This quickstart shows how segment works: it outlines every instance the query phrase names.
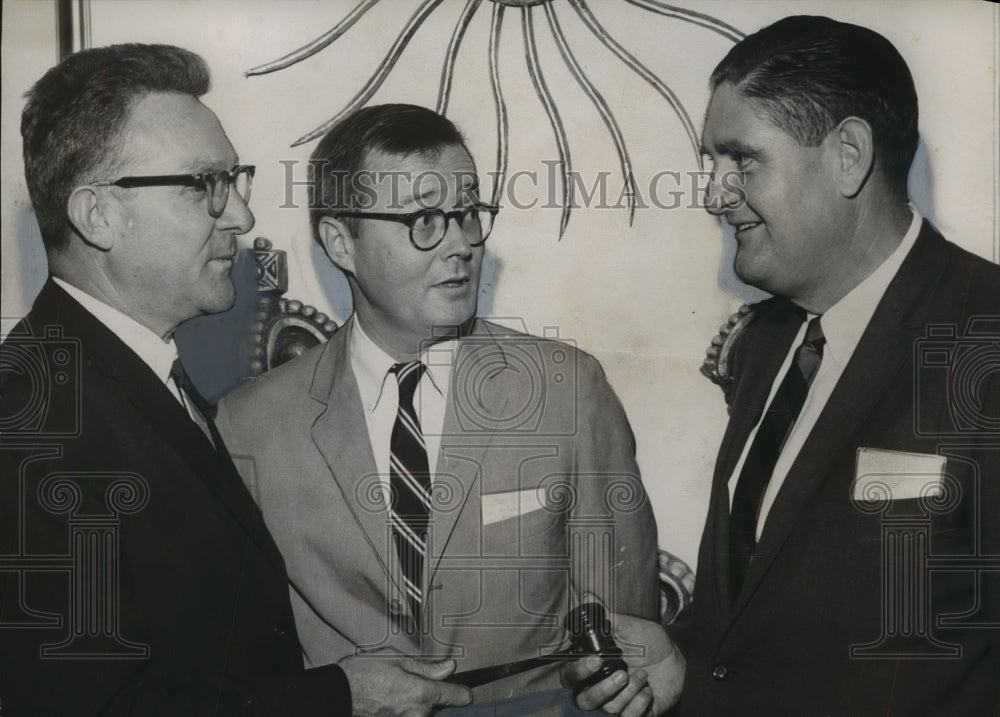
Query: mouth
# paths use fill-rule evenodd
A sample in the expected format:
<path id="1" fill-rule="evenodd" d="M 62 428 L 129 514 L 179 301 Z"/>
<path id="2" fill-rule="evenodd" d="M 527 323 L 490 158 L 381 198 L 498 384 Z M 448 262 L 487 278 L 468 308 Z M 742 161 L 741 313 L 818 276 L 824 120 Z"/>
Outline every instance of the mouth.
<path id="1" fill-rule="evenodd" d="M 211 257 L 210 261 L 225 263 L 231 265 L 234 263 L 238 248 L 234 240 L 229 245 L 225 247 L 226 253 L 217 256 Z"/>
<path id="2" fill-rule="evenodd" d="M 438 282 L 434 286 L 447 289 L 459 289 L 463 288 L 471 282 L 470 276 L 466 276 L 461 276 L 455 277 Z"/>
<path id="3" fill-rule="evenodd" d="M 749 221 L 745 222 L 730 222 L 731 226 L 734 226 L 735 234 L 738 236 L 763 224 L 761 221 Z"/>
<path id="4" fill-rule="evenodd" d="M 227 275 L 231 272 L 234 265 L 235 258 L 235 254 L 229 254 L 213 257 L 208 261 L 208 265 L 215 268 L 215 270 L 226 273 Z"/>

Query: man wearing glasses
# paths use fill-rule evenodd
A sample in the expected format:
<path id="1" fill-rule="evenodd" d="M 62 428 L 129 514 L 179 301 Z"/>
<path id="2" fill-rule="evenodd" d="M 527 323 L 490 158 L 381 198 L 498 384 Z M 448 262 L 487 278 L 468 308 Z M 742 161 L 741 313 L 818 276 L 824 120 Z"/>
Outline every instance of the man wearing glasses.
<path id="1" fill-rule="evenodd" d="M 358 110 L 327 133 L 312 155 L 314 235 L 351 286 L 355 314 L 327 343 L 229 395 L 220 406 L 219 425 L 288 564 L 293 606 L 308 665 L 325 665 L 359 653 L 376 663 L 412 654 L 456 659 L 459 671 L 492 667 L 565 648 L 563 617 L 589 589 L 604 600 L 610 610 L 657 618 L 656 529 L 634 458 L 634 440 L 621 405 L 595 359 L 561 342 L 540 339 L 476 318 L 482 259 L 497 208 L 481 203 L 475 166 L 456 126 L 429 109 L 408 105 L 383 105 Z M 501 679 L 497 672 L 472 691 L 481 714 L 532 714 L 540 710 L 570 710 L 571 692 L 561 689 L 557 663 Z M 428 693 L 427 709 L 439 703 Z"/>
<path id="2" fill-rule="evenodd" d="M 238 237 L 251 229 L 255 220 L 247 205 L 254 168 L 240 163 L 216 116 L 197 99 L 209 89 L 209 71 L 200 57 L 179 48 L 160 45 L 122 45 L 78 52 L 48 72 L 28 94 L 22 126 L 26 178 L 52 274 L 29 312 L 0 348 L 0 666 L 0 710 L 5 715 L 180 714 L 246 714 L 339 715 L 363 708 L 417 707 L 429 681 L 410 672 L 447 673 L 454 665 L 371 663 L 350 657 L 339 665 L 304 671 L 282 558 L 220 438 L 210 409 L 185 376 L 172 336 L 178 325 L 195 316 L 227 310 L 235 299 L 230 275 Z M 437 686 L 442 703 L 461 704 L 470 699 L 464 687 Z"/>

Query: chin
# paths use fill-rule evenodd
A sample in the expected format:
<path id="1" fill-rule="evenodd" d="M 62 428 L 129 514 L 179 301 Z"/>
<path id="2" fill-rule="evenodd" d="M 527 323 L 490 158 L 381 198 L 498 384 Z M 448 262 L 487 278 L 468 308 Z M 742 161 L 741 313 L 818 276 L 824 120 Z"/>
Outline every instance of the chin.
<path id="1" fill-rule="evenodd" d="M 461 330 L 464 325 L 471 321 L 473 317 L 466 314 L 453 314 L 451 315 L 440 315 L 435 317 L 428 322 L 429 334 L 436 337 L 449 337 L 456 336 Z"/>
<path id="2" fill-rule="evenodd" d="M 735 275 L 743 282 L 750 285 L 755 285 L 755 277 L 751 267 L 748 267 L 745 261 L 741 262 L 738 255 L 733 267 Z"/>
<path id="3" fill-rule="evenodd" d="M 458 306 L 446 307 L 446 309 L 437 313 L 432 319 L 433 324 L 438 325 L 459 326 L 474 318 L 476 311 L 476 304 L 469 306 Z"/>
<path id="4" fill-rule="evenodd" d="M 762 290 L 770 292 L 768 279 L 769 273 L 766 267 L 761 266 L 759 262 L 754 262 L 752 257 L 741 256 L 738 253 L 734 265 L 734 271 L 737 277 L 746 284 Z"/>
<path id="5" fill-rule="evenodd" d="M 210 314 L 214 314 L 227 311 L 233 307 L 235 303 L 235 292 L 231 286 L 229 292 L 219 292 L 210 297 L 206 297 L 206 300 L 202 304 L 203 313 Z"/>

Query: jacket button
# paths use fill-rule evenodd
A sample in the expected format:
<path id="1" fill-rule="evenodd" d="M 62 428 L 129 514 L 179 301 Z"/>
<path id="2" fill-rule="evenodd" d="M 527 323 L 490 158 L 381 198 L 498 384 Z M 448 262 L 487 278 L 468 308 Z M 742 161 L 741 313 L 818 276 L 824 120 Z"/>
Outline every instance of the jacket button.
<path id="1" fill-rule="evenodd" d="M 721 681 L 726 679 L 728 672 L 727 667 L 722 664 L 716 664 L 712 670 L 712 676 L 717 680 Z"/>
<path id="2" fill-rule="evenodd" d="M 283 628 L 279 627 L 275 627 L 273 631 L 275 635 L 279 638 L 284 638 L 289 633 Z"/>

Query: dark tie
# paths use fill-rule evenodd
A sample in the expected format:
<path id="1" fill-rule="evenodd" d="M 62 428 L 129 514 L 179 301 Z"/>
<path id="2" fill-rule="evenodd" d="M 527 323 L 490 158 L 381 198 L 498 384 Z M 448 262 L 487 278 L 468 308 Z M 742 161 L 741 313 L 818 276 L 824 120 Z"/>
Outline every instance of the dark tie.
<path id="1" fill-rule="evenodd" d="M 803 342 L 795 352 L 794 359 L 765 413 L 741 471 L 734 494 L 730 522 L 731 595 L 734 601 L 743 584 L 756 548 L 756 529 L 764 494 L 784 444 L 799 414 L 822 359 L 823 346 L 825 341 L 818 316 L 809 322 Z"/>
<path id="2" fill-rule="evenodd" d="M 190 403 L 195 414 L 192 419 L 203 431 L 207 431 L 207 436 L 217 449 L 224 444 L 218 432 L 213 420 L 215 413 L 215 407 L 211 405 L 204 399 L 191 381 L 184 368 L 180 358 L 176 358 L 172 365 L 170 375 L 176 385 L 181 392 L 185 407 Z"/>
<path id="3" fill-rule="evenodd" d="M 393 539 L 402 569 L 405 590 L 410 604 L 415 626 L 419 629 L 422 600 L 422 580 L 430 510 L 430 476 L 426 448 L 420 424 L 413 403 L 414 393 L 426 367 L 419 361 L 394 365 L 390 371 L 396 374 L 399 390 L 399 402 L 396 420 L 392 431 L 390 447 L 390 484 L 392 499 L 390 511 Z"/>

